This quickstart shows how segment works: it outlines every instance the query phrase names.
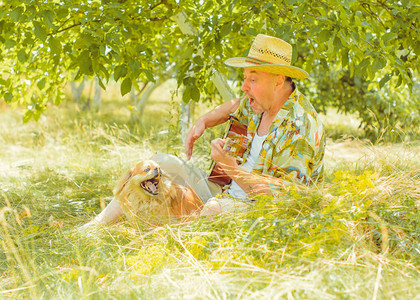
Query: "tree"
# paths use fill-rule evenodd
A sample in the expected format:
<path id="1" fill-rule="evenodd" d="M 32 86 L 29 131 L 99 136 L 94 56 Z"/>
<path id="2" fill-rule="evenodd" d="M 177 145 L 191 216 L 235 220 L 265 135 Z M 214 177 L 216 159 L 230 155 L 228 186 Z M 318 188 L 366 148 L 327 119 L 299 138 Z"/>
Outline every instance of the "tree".
<path id="1" fill-rule="evenodd" d="M 8 104 L 24 104 L 28 109 L 25 119 L 36 118 L 44 111 L 48 102 L 59 103 L 63 98 L 63 84 L 70 79 L 77 79 L 84 75 L 98 77 L 100 85 L 104 88 L 111 75 L 121 83 L 121 93 L 126 95 L 133 87 L 139 91 L 138 82 L 154 81 L 171 65 L 175 65 L 178 84 L 185 86 L 183 101 L 202 101 L 219 99 L 210 79 L 215 70 L 234 79 L 240 79 L 243 73 L 228 69 L 223 63 L 225 58 L 246 55 L 252 37 L 259 32 L 281 37 L 295 46 L 293 63 L 310 72 L 312 79 L 304 83 L 318 107 L 336 105 L 345 112 L 360 111 L 365 127 L 375 120 L 362 114 L 369 108 L 378 120 L 374 125 L 381 126 L 380 120 L 386 117 L 383 105 L 367 104 L 364 97 L 350 98 L 361 91 L 381 95 L 391 111 L 398 113 L 395 125 L 406 117 L 408 109 L 419 102 L 409 94 L 419 73 L 420 34 L 419 29 L 420 7 L 411 1 L 333 0 L 316 1 L 304 0 L 287 0 L 272 2 L 241 0 L 210 2 L 163 0 L 159 1 L 107 0 L 63 0 L 59 1 L 19 0 L 0 1 L 0 67 L 2 73 L 0 95 Z M 173 17 L 184 11 L 198 35 L 184 35 Z M 394 95 L 397 91 L 403 95 L 397 102 Z M 418 110 L 413 116 L 418 121 Z"/>

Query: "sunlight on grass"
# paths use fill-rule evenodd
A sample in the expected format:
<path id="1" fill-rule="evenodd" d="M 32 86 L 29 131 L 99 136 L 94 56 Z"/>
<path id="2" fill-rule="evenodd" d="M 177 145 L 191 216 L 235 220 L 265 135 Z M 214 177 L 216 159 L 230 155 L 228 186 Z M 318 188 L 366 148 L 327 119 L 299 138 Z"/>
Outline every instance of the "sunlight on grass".
<path id="1" fill-rule="evenodd" d="M 177 116 L 169 117 L 166 110 L 173 104 L 152 98 L 144 122 L 149 125 L 141 128 L 129 124 L 130 114 L 126 97 L 119 102 L 105 99 L 101 113 L 83 111 L 69 101 L 59 108 L 51 107 L 38 123 L 23 124 L 17 111 L 12 111 L 2 106 L 0 112 L 0 232 L 2 251 L 0 259 L 0 298 L 26 299 L 51 298 L 200 298 L 223 299 L 229 298 L 262 299 L 282 298 L 325 299 L 415 299 L 420 293 L 420 236 L 419 232 L 420 186 L 420 143 L 375 145 L 351 136 L 355 128 L 349 128 L 350 136 L 340 135 L 341 140 L 329 140 L 326 155 L 326 181 L 322 186 L 306 188 L 292 185 L 278 198 L 261 198 L 251 211 L 217 217 L 213 220 L 201 218 L 191 223 L 151 227 L 145 223 L 131 224 L 124 222 L 89 232 L 79 232 L 76 227 L 89 220 L 111 200 L 113 187 L 124 172 L 138 161 L 149 157 L 156 151 L 179 153 L 183 150 L 179 138 L 174 131 Z M 207 156 L 209 139 L 217 135 L 217 129 L 198 141 L 195 152 L 199 165 L 207 166 L 209 161 L 198 156 Z M 195 110 L 207 110 L 207 106 L 198 106 Z"/>

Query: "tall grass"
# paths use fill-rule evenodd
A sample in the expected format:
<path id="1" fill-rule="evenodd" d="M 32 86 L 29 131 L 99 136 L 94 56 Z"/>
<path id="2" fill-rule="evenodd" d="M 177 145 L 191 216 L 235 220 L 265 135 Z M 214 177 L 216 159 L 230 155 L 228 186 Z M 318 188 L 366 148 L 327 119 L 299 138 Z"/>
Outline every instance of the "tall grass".
<path id="1" fill-rule="evenodd" d="M 125 222 L 101 228 L 94 232 L 81 232 L 76 228 L 89 220 L 111 200 L 112 190 L 120 175 L 139 160 L 150 157 L 157 150 L 178 153 L 183 149 L 178 136 L 174 136 L 175 118 L 170 118 L 166 106 L 160 109 L 156 101 L 151 103 L 140 128 L 128 125 L 129 115 L 126 102 L 107 101 L 99 114 L 82 111 L 70 103 L 58 108 L 51 107 L 38 123 L 22 124 L 18 112 L 2 107 L 0 111 L 0 232 L 2 251 L 0 257 L 0 299 L 57 298 L 72 299 L 169 298 L 322 299 L 420 299 L 420 213 L 420 164 L 418 143 L 375 146 L 352 138 L 341 141 L 329 141 L 326 162 L 326 181 L 322 186 L 307 188 L 293 186 L 276 198 L 261 198 L 251 211 L 219 216 L 212 220 L 203 218 L 187 224 L 176 224 L 154 227 L 144 223 L 130 224 Z M 197 156 L 206 154 L 208 139 L 216 133 L 209 132 L 196 148 Z M 196 160 L 202 167 L 207 166 L 208 160 Z"/>

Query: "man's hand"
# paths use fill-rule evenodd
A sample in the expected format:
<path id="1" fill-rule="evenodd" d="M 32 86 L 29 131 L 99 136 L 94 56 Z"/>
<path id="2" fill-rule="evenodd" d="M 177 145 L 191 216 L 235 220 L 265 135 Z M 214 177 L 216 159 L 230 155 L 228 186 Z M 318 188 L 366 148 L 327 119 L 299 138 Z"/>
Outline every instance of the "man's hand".
<path id="1" fill-rule="evenodd" d="M 223 147 L 226 141 L 222 139 L 216 139 L 211 142 L 211 157 L 224 171 L 231 178 L 251 197 L 254 195 L 270 195 L 271 191 L 268 184 L 272 182 L 272 180 L 268 180 L 262 176 L 250 173 L 239 167 L 237 160 L 233 156 L 229 155 L 228 151 L 224 150 Z"/>
<path id="2" fill-rule="evenodd" d="M 185 145 L 185 151 L 188 160 L 191 158 L 193 149 L 193 145 L 196 140 L 201 136 L 206 128 L 204 123 L 200 118 L 194 125 L 188 133 L 186 138 Z"/>
<path id="3" fill-rule="evenodd" d="M 238 165 L 236 159 L 230 155 L 229 155 L 227 151 L 223 149 L 224 143 L 225 145 L 226 140 L 225 140 L 218 138 L 211 142 L 211 158 L 224 169 L 228 168 L 229 169 L 230 169 L 238 167 Z"/>

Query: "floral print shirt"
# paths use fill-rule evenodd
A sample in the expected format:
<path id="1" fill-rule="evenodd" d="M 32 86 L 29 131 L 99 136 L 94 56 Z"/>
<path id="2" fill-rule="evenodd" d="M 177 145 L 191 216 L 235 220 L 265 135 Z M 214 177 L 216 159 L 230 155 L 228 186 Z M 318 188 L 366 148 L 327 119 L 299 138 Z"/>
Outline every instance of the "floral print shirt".
<path id="1" fill-rule="evenodd" d="M 323 170 L 324 166 L 323 162 L 326 140 L 322 123 L 317 113 L 310 102 L 296 89 L 295 89 L 277 115 L 270 128 L 269 133 L 264 142 L 258 159 L 252 171 L 257 174 L 262 174 L 291 181 L 298 181 L 306 184 L 315 182 L 319 182 L 323 180 Z M 255 114 L 249 104 L 249 99 L 245 97 L 241 100 L 239 108 L 231 115 L 247 126 L 248 147 L 243 157 L 243 164 L 249 154 L 251 144 L 260 122 L 261 114 Z M 270 184 L 273 193 L 280 191 L 280 186 L 274 184 Z"/>

